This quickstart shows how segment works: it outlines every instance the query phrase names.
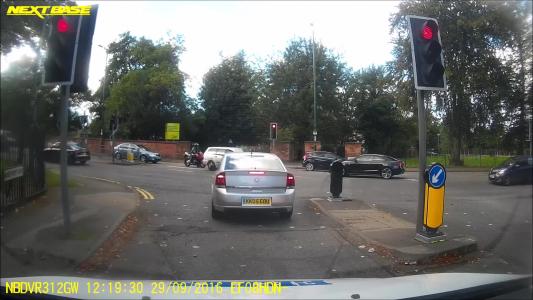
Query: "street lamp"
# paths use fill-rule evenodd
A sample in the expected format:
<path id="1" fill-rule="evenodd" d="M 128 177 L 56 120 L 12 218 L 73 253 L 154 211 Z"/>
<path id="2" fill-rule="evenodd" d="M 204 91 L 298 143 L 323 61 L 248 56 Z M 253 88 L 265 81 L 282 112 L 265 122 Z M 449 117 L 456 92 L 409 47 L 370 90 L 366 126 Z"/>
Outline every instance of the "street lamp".
<path id="1" fill-rule="evenodd" d="M 532 117 L 531 110 L 530 112 L 526 117 L 528 121 L 529 125 L 529 133 L 528 137 L 529 145 L 529 156 L 532 156 L 532 121 L 533 115 Z"/>
<path id="2" fill-rule="evenodd" d="M 106 51 L 105 66 L 105 70 L 103 83 L 102 92 L 102 104 L 104 101 L 105 94 L 106 80 L 107 73 L 108 61 L 108 56 L 109 50 L 108 48 L 101 45 L 99 45 L 97 46 L 102 48 Z"/>
<path id="3" fill-rule="evenodd" d="M 316 152 L 317 133 L 317 129 L 316 108 L 316 83 L 315 52 L 315 48 L 314 29 L 314 25 L 315 24 L 311 23 L 312 31 L 312 40 L 313 44 L 312 45 L 313 49 L 312 50 L 313 72 L 313 133 L 314 149 Z"/>

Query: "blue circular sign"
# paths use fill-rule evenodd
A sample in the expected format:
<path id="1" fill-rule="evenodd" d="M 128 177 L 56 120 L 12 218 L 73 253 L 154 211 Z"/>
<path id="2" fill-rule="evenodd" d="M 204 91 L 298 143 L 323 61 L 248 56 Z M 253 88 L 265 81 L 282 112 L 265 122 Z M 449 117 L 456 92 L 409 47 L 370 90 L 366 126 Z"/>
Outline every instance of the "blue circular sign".
<path id="1" fill-rule="evenodd" d="M 446 172 L 443 166 L 439 164 L 435 164 L 430 167 L 428 174 L 427 183 L 433 188 L 437 189 L 442 187 L 445 183 L 446 179 Z"/>

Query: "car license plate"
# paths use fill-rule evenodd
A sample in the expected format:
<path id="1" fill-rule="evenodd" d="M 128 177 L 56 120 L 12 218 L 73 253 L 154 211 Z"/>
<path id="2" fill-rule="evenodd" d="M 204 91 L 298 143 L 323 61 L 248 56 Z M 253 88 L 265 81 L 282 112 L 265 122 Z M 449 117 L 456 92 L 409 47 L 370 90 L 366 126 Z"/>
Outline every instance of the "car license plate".
<path id="1" fill-rule="evenodd" d="M 242 198 L 242 206 L 271 206 L 271 198 Z"/>

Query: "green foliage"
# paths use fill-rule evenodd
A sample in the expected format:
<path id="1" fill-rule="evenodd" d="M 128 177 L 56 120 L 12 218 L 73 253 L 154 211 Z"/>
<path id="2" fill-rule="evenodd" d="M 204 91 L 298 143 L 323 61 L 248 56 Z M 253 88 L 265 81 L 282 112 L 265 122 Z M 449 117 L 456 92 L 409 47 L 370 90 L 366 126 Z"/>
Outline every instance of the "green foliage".
<path id="1" fill-rule="evenodd" d="M 108 69 L 108 76 L 106 93 L 104 102 L 102 102 L 102 91 L 95 92 L 93 111 L 97 113 L 98 123 L 107 134 L 107 125 L 112 115 L 116 115 L 120 117 L 119 135 L 126 138 L 137 139 L 162 139 L 164 135 L 165 122 L 180 122 L 182 127 L 182 139 L 191 138 L 190 131 L 190 112 L 188 106 L 188 100 L 184 91 L 184 75 L 178 68 L 179 55 L 182 51 L 181 40 L 177 38 L 168 41 L 155 43 L 149 39 L 132 37 L 128 32 L 122 35 L 118 41 L 108 46 L 111 57 Z M 95 125 L 93 132 L 98 130 Z"/>
<path id="2" fill-rule="evenodd" d="M 257 96 L 257 89 L 254 80 L 255 76 L 253 71 L 246 61 L 243 51 L 234 56 L 223 60 L 219 65 L 214 67 L 205 75 L 203 85 L 199 96 L 205 111 L 205 129 L 208 133 L 208 144 L 226 144 L 230 140 L 235 144 L 252 144 L 256 142 L 257 138 L 255 131 L 254 117 L 252 106 L 254 100 Z"/>
<path id="3" fill-rule="evenodd" d="M 455 164 L 460 164 L 460 152 L 463 148 L 472 146 L 475 141 L 473 137 L 480 132 L 487 132 L 487 135 L 498 136 L 505 130 L 505 122 L 511 122 L 510 132 L 518 126 L 522 141 L 524 136 L 524 119 L 526 100 L 531 97 L 531 82 L 527 83 L 524 77 L 527 61 L 531 66 L 531 25 L 530 21 L 531 7 L 527 2 L 500 2 L 466 1 L 454 2 L 440 1 L 436 2 L 412 0 L 403 2 L 399 6 L 399 10 L 391 19 L 392 34 L 396 37 L 394 52 L 395 60 L 389 64 L 397 88 L 396 92 L 402 107 L 414 109 L 416 104 L 412 85 L 411 62 L 406 15 L 415 15 L 430 16 L 439 20 L 446 68 L 446 74 L 449 86 L 448 92 L 435 93 L 437 111 L 443 113 L 444 124 L 448 127 L 452 159 Z M 529 43 L 525 36 L 529 28 Z"/>

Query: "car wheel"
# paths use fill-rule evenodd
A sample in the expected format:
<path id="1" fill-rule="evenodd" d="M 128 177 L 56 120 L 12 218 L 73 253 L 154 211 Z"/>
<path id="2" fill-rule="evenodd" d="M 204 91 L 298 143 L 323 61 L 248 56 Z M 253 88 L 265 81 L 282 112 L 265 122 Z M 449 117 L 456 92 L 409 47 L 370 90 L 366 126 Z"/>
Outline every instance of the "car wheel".
<path id="1" fill-rule="evenodd" d="M 502 181 L 503 185 L 508 186 L 512 184 L 511 179 L 509 176 L 505 176 L 507 177 L 504 177 Z"/>
<path id="2" fill-rule="evenodd" d="M 119 152 L 118 152 L 116 153 L 115 154 L 115 159 L 120 160 L 121 158 L 121 156 Z"/>
<path id="3" fill-rule="evenodd" d="M 313 171 L 315 169 L 313 164 L 311 163 L 306 163 L 305 168 L 307 171 Z"/>
<path id="4" fill-rule="evenodd" d="M 148 162 L 147 161 L 147 159 L 145 155 L 141 155 L 140 157 L 140 161 L 144 163 Z"/>
<path id="5" fill-rule="evenodd" d="M 292 209 L 289 211 L 284 211 L 280 212 L 280 217 L 283 219 L 290 219 L 292 216 L 293 211 Z"/>
<path id="6" fill-rule="evenodd" d="M 84 160 L 78 162 L 82 165 L 85 165 L 86 163 L 86 161 Z"/>
<path id="7" fill-rule="evenodd" d="M 385 179 L 389 179 L 392 178 L 392 170 L 390 168 L 386 167 L 381 170 L 381 177 Z"/>
<path id="8" fill-rule="evenodd" d="M 216 165 L 213 161 L 209 161 L 207 165 L 209 170 L 211 171 L 215 171 L 216 169 Z"/>
<path id="9" fill-rule="evenodd" d="M 213 203 L 211 209 L 211 214 L 213 219 L 219 219 L 223 217 L 223 213 L 219 211 L 218 211 L 215 209 Z"/>

